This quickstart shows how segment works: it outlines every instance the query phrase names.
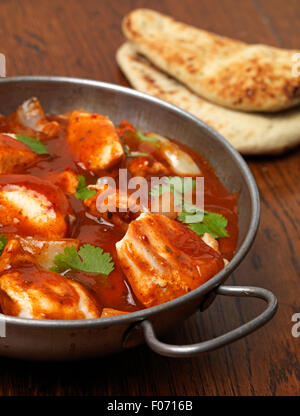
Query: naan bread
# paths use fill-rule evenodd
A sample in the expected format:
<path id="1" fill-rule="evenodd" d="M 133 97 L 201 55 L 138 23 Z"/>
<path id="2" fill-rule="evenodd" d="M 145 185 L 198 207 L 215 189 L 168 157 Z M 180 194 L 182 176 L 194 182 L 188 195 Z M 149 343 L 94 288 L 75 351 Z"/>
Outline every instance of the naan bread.
<path id="1" fill-rule="evenodd" d="M 137 9 L 128 14 L 123 21 L 123 31 L 128 40 L 136 44 L 138 50 L 159 68 L 183 83 L 200 96 L 214 103 L 237 110 L 271 112 L 293 107 L 300 103 L 300 78 L 292 75 L 292 56 L 299 51 L 281 49 L 259 44 L 251 45 L 201 30 L 176 21 L 169 17 L 154 11 L 146 9 Z"/>
<path id="2" fill-rule="evenodd" d="M 122 70 L 134 88 L 170 102 L 193 114 L 211 126 L 227 139 L 238 151 L 244 154 L 271 154 L 282 153 L 288 149 L 292 148 L 300 143 L 300 109 L 287 110 L 276 114 L 247 113 L 232 110 L 211 103 L 202 99 L 172 78 L 166 75 L 154 67 L 144 58 L 138 54 L 135 46 L 126 42 L 117 52 L 117 61 Z"/>

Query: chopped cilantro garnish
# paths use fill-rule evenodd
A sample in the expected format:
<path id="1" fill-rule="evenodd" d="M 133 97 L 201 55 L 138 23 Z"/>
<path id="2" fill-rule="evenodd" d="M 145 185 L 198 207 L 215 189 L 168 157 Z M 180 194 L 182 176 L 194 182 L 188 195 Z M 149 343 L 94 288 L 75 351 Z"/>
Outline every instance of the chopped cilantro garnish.
<path id="1" fill-rule="evenodd" d="M 45 154 L 49 154 L 49 153 L 45 145 L 39 140 L 35 138 L 30 137 L 20 134 L 15 134 L 15 138 L 27 146 L 35 153 L 41 155 Z"/>
<path id="2" fill-rule="evenodd" d="M 227 237 L 228 235 L 226 228 L 228 221 L 223 215 L 216 213 L 199 210 L 197 206 L 190 203 L 185 203 L 182 212 L 178 213 L 177 219 L 182 222 L 188 225 L 190 229 L 199 235 L 203 235 L 205 232 L 211 234 L 214 238 Z M 181 206 L 183 201 L 183 192 L 190 192 L 195 188 L 196 180 L 188 181 L 184 181 L 184 178 L 178 177 L 166 177 L 163 184 L 152 187 L 150 193 L 153 199 L 157 198 L 165 192 L 169 192 L 173 193 L 175 206 Z"/>
<path id="3" fill-rule="evenodd" d="M 159 138 L 155 136 L 146 136 L 140 131 L 136 131 L 136 136 L 142 141 L 155 143 L 159 142 Z"/>
<path id="4" fill-rule="evenodd" d="M 2 254 L 5 247 L 8 241 L 8 240 L 4 234 L 1 234 L 0 237 L 0 255 Z"/>
<path id="5" fill-rule="evenodd" d="M 78 176 L 78 185 L 76 191 L 75 196 L 77 199 L 84 200 L 92 197 L 97 194 L 96 190 L 92 190 L 90 189 L 86 186 L 86 182 L 84 176 Z"/>
<path id="6" fill-rule="evenodd" d="M 66 247 L 64 250 L 64 254 L 57 254 L 53 261 L 55 266 L 51 267 L 50 270 L 57 273 L 62 273 L 70 269 L 75 270 L 91 273 L 94 273 L 108 275 L 114 270 L 114 264 L 111 257 L 110 253 L 103 253 L 103 249 L 89 244 L 84 244 L 86 245 L 81 246 L 78 253 L 75 246 Z"/>
<path id="7" fill-rule="evenodd" d="M 129 157 L 135 157 L 144 156 L 148 156 L 150 155 L 146 153 L 136 152 L 131 152 L 128 146 L 125 143 L 124 147 L 124 151 L 126 156 Z"/>
<path id="8" fill-rule="evenodd" d="M 179 213 L 177 219 L 184 223 L 188 223 L 188 227 L 193 231 L 199 235 L 203 235 L 205 233 L 209 233 L 215 238 L 228 237 L 228 234 L 226 228 L 228 221 L 223 215 L 216 213 L 204 211 L 202 212 L 196 209 L 194 213 L 183 211 Z"/>

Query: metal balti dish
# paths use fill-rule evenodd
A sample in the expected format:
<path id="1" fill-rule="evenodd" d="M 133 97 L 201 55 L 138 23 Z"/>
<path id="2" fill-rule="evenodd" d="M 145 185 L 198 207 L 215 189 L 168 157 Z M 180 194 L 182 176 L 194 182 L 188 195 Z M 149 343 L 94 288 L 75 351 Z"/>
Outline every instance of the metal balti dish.
<path id="1" fill-rule="evenodd" d="M 108 115 L 116 124 L 125 118 L 142 130 L 155 131 L 183 142 L 202 154 L 210 161 L 220 179 L 231 192 L 239 192 L 239 239 L 237 251 L 234 257 L 224 269 L 200 287 L 181 297 L 161 305 L 129 314 L 107 318 L 72 321 L 27 319 L 0 315 L 0 322 L 2 330 L 0 341 L 0 355 L 4 356 L 37 360 L 68 360 L 106 355 L 118 352 L 126 348 L 136 346 L 145 341 L 156 352 L 163 355 L 175 357 L 191 356 L 220 347 L 244 336 L 266 323 L 275 313 L 278 301 L 271 292 L 260 288 L 223 286 L 225 281 L 246 255 L 255 237 L 259 222 L 259 197 L 254 179 L 242 157 L 217 133 L 195 117 L 163 101 L 130 89 L 95 81 L 57 77 L 17 77 L 0 80 L 0 113 L 9 114 L 26 99 L 32 96 L 37 96 L 48 113 L 63 113 L 79 108 Z M 249 296 L 263 299 L 268 303 L 264 312 L 253 320 L 226 334 L 211 340 L 191 345 L 178 346 L 165 344 L 159 341 L 157 336 L 211 302 L 216 294 L 231 296 Z"/>

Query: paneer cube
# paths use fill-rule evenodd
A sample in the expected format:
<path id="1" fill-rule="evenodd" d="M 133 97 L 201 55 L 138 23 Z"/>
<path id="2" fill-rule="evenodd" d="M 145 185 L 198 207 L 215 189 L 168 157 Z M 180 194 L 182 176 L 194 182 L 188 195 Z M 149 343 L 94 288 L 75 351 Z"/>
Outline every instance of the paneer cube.
<path id="1" fill-rule="evenodd" d="M 107 117 L 97 114 L 93 114 L 81 111 L 74 111 L 71 115 L 69 120 L 67 132 L 67 138 L 69 146 L 73 153 L 76 161 L 85 169 L 89 171 L 96 172 L 108 169 L 117 164 L 120 160 L 124 153 L 123 147 L 119 139 L 113 124 Z"/>

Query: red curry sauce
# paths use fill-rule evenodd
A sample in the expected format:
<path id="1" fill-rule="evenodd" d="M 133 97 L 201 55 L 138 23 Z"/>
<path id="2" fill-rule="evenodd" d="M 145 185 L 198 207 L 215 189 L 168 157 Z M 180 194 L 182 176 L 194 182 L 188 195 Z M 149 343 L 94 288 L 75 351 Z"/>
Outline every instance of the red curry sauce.
<path id="1" fill-rule="evenodd" d="M 79 239 L 82 244 L 88 243 L 100 246 L 106 252 L 111 253 L 115 266 L 114 271 L 106 278 L 85 273 L 72 271 L 67 276 L 80 282 L 91 290 L 102 307 L 108 307 L 126 311 L 132 311 L 143 308 L 134 295 L 118 263 L 115 245 L 124 236 L 124 232 L 112 225 L 95 218 L 87 212 L 82 201 L 68 195 L 67 197 L 74 212 L 76 219 L 66 237 Z M 231 194 L 221 183 L 208 161 L 202 156 L 183 144 L 176 142 L 181 148 L 191 156 L 204 174 L 205 182 L 204 192 L 205 198 L 205 210 L 220 213 L 228 219 L 227 229 L 229 237 L 219 238 L 220 249 L 224 257 L 230 261 L 234 253 L 237 243 L 238 233 L 237 210 L 237 194 Z M 55 174 L 63 171 L 67 168 L 73 169 L 77 174 L 85 177 L 87 184 L 94 184 L 98 178 L 94 174 L 83 169 L 75 163 L 67 145 L 66 136 L 67 121 L 60 117 L 52 116 L 47 119 L 59 122 L 61 129 L 57 136 L 45 142 L 50 155 L 42 156 L 33 166 L 26 168 L 19 173 L 32 175 L 44 179 L 50 180 Z M 147 150 L 147 143 L 135 142 L 133 138 L 130 144 L 131 150 L 142 152 Z M 129 159 L 125 158 L 120 165 L 108 172 L 103 172 L 103 176 L 117 176 L 119 167 L 126 168 Z M 0 121 L 0 133 L 9 131 L 4 119 Z M 15 233 L 14 227 L 1 227 L 1 233 Z M 16 142 L 16 146 L 20 146 L 20 143 Z M 36 184 L 38 188 L 38 179 Z M 58 204 L 63 202 L 57 201 Z"/>

